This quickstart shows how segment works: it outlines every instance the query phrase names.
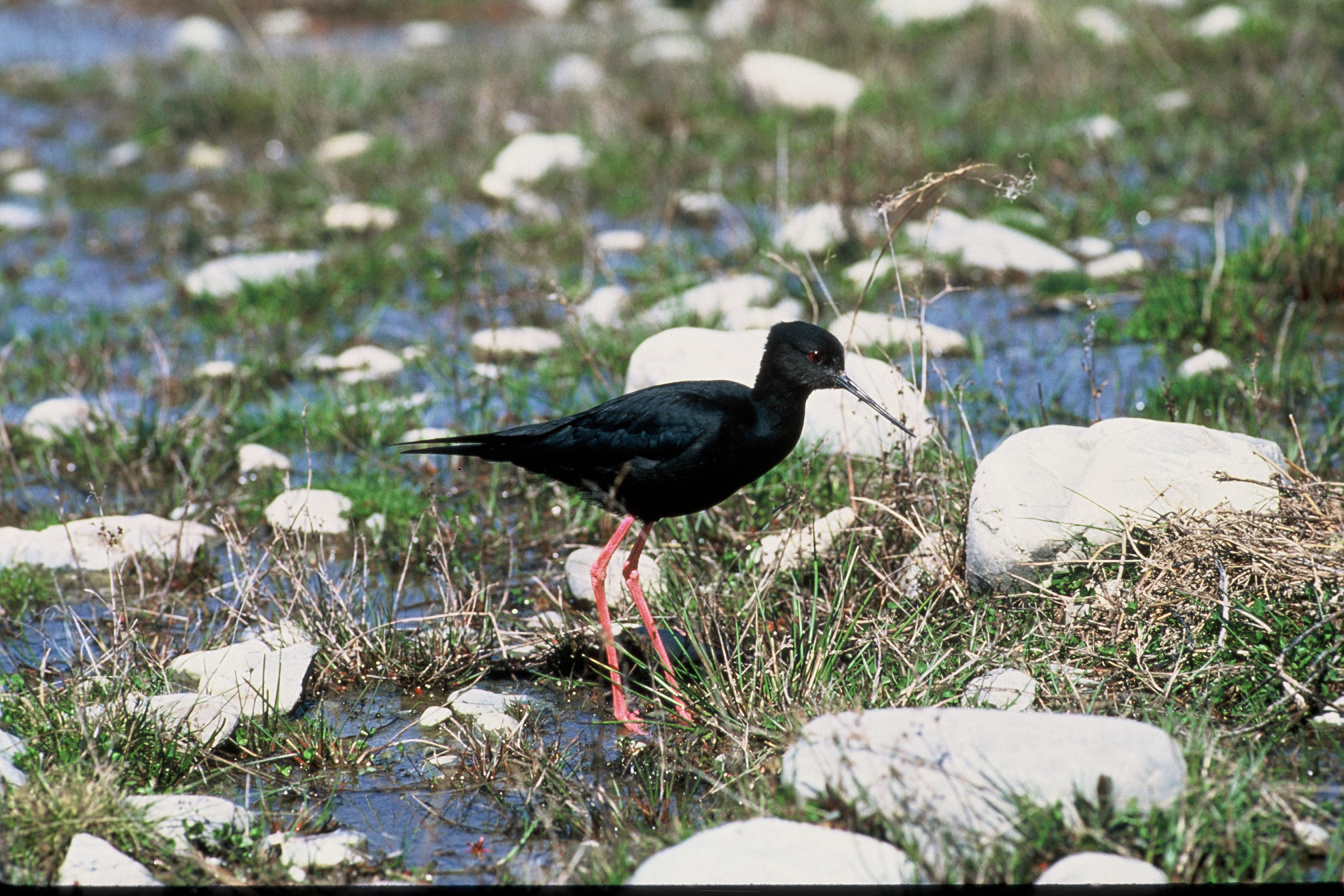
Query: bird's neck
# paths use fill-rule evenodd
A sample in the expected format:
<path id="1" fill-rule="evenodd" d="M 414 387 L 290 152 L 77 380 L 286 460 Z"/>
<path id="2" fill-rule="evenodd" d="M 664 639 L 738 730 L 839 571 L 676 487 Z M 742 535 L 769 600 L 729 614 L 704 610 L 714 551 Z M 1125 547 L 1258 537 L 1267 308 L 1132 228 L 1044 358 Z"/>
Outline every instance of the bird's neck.
<path id="1" fill-rule="evenodd" d="M 752 391 L 752 399 L 759 412 L 761 421 L 772 429 L 781 427 L 801 429 L 810 389 L 789 387 L 778 379 L 771 379 L 763 369 Z"/>

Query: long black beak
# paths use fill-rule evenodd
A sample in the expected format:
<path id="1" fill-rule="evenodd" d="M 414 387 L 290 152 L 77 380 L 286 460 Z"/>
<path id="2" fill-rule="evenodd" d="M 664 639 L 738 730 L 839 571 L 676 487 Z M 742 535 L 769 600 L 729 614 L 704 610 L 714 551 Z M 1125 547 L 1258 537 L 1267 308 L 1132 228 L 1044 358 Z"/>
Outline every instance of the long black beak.
<path id="1" fill-rule="evenodd" d="M 916 438 L 914 431 L 896 418 L 856 385 L 845 372 L 839 372 L 836 376 L 838 386 L 842 388 L 875 410 L 882 416 L 911 437 Z"/>

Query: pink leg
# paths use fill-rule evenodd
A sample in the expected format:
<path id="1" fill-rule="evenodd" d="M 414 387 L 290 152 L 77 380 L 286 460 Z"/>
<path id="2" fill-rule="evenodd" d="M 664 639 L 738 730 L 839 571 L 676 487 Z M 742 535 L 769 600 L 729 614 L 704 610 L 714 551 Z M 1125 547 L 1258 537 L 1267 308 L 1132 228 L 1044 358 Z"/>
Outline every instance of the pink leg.
<path id="1" fill-rule="evenodd" d="M 634 545 L 628 556 L 623 570 L 628 587 L 665 671 L 665 676 L 671 688 L 677 713 L 688 722 L 693 722 L 675 678 L 671 663 L 639 584 L 637 563 L 653 523 L 645 523 L 636 537 Z"/>
<path id="2" fill-rule="evenodd" d="M 638 716 L 628 709 L 622 685 L 611 620 L 605 594 L 606 572 L 613 554 L 633 524 L 635 517 L 627 515 L 622 521 L 592 567 L 590 573 L 599 618 L 603 631 L 604 643 L 612 685 L 613 699 L 613 715 L 632 734 L 644 734 L 644 727 L 638 723 Z"/>

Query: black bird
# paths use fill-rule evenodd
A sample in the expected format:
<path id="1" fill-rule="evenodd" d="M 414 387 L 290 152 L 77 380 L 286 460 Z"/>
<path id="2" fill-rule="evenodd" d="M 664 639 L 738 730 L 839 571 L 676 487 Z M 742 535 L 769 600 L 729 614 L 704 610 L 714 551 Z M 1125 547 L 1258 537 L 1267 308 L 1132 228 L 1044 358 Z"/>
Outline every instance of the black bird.
<path id="1" fill-rule="evenodd" d="M 807 396 L 816 389 L 844 388 L 913 438 L 914 433 L 855 385 L 844 371 L 844 346 L 828 331 L 803 321 L 776 324 L 769 332 L 754 388 L 726 380 L 672 382 L 628 393 L 580 413 L 545 422 L 519 426 L 495 432 L 411 442 L 403 453 L 472 456 L 491 461 L 506 461 L 572 486 L 585 498 L 624 518 L 590 570 L 612 683 L 614 716 L 635 734 L 643 731 L 623 692 L 605 591 L 606 570 L 613 554 L 637 518 L 642 524 L 623 568 L 625 579 L 673 690 L 678 714 L 691 721 L 658 631 L 638 583 L 637 564 L 652 524 L 660 519 L 694 513 L 716 505 L 781 462 L 794 449 L 803 428 Z"/>

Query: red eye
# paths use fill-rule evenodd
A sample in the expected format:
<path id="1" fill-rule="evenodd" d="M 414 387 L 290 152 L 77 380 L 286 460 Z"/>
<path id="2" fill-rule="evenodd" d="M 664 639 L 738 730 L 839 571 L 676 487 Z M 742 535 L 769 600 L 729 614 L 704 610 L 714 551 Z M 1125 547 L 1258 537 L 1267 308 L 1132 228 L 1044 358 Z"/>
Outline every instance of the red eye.
<path id="1" fill-rule="evenodd" d="M 814 350 L 808 353 L 807 358 L 813 363 L 819 363 L 822 359 L 822 352 Z"/>

